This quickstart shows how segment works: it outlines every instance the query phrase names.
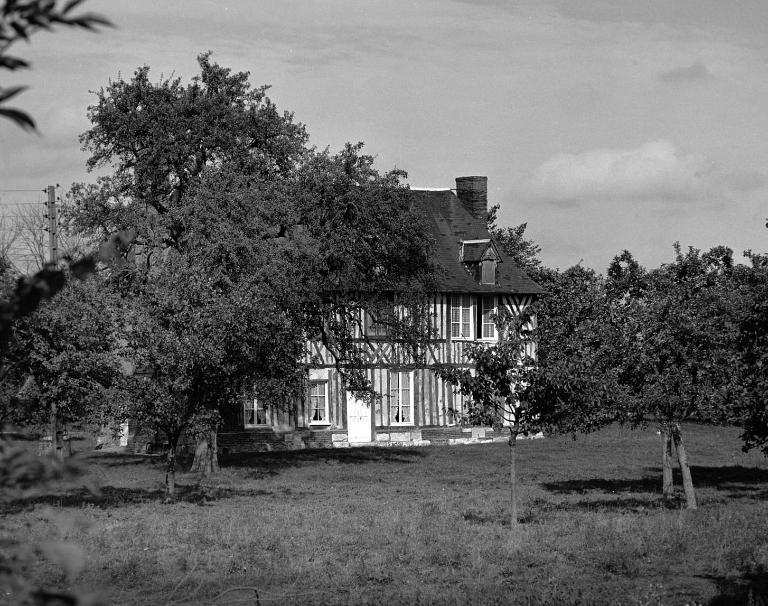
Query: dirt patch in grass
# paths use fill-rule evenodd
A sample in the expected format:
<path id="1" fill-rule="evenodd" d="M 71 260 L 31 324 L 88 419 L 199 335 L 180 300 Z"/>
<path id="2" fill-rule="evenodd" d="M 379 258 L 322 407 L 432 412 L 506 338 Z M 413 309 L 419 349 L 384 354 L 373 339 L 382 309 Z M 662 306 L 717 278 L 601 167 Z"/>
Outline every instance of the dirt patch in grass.
<path id="1" fill-rule="evenodd" d="M 668 604 L 768 603 L 768 519 L 765 498 L 768 487 L 768 463 L 758 455 L 743 455 L 735 429 L 690 426 L 686 437 L 702 507 L 693 513 L 683 510 L 681 494 L 666 502 L 660 497 L 659 438 L 653 431 L 633 432 L 616 427 L 574 441 L 567 437 L 521 442 L 518 446 L 521 487 L 520 508 L 522 523 L 513 529 L 508 520 L 507 452 L 504 444 L 406 449 L 371 448 L 271 453 L 223 458 L 223 473 L 205 482 L 190 474 L 180 474 L 180 502 L 163 504 L 164 465 L 158 459 L 94 452 L 83 458 L 87 472 L 78 484 L 62 485 L 50 494 L 28 495 L 8 504 L 0 519 L 0 539 L 20 538 L 31 543 L 53 539 L 77 543 L 87 552 L 86 566 L 74 579 L 67 579 L 51 564 L 39 559 L 31 570 L 41 584 L 97 589 L 111 604 L 195 604 L 254 603 L 254 587 L 262 604 Z M 98 495 L 82 487 L 83 482 L 102 486 Z"/>

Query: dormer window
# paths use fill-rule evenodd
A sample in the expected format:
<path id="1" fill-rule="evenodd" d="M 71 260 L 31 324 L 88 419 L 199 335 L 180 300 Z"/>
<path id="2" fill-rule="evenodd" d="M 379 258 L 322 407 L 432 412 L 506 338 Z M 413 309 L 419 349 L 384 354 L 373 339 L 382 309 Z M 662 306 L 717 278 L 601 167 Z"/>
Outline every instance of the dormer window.
<path id="1" fill-rule="evenodd" d="M 483 284 L 494 285 L 497 281 L 497 266 L 500 261 L 500 257 L 495 245 L 489 238 L 485 240 L 466 240 L 461 243 L 461 250 L 460 257 L 467 269 L 477 282 Z"/>

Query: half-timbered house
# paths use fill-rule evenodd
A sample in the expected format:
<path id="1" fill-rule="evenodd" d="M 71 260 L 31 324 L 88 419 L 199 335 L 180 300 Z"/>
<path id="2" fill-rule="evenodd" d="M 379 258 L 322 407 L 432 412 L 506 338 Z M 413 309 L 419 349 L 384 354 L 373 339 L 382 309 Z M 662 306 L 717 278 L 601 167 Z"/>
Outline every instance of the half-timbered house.
<path id="1" fill-rule="evenodd" d="M 366 373 L 380 397 L 370 404 L 355 397 L 347 391 L 328 351 L 319 343 L 307 343 L 308 388 L 305 397 L 291 410 L 273 412 L 252 397 L 246 401 L 237 427 L 228 427 L 219 433 L 219 447 L 231 451 L 328 446 L 379 445 L 419 445 L 487 440 L 493 439 L 493 429 L 462 426 L 466 401 L 433 370 L 439 362 L 470 366 L 463 347 L 473 341 L 493 343 L 498 338 L 494 317 L 500 305 L 516 313 L 529 306 L 542 289 L 508 259 L 490 237 L 487 227 L 487 178 L 479 176 L 457 177 L 455 190 L 410 190 L 413 208 L 425 215 L 434 243 L 435 260 L 442 269 L 437 288 L 430 300 L 435 337 L 426 348 L 426 363 L 416 365 L 398 354 L 398 349 L 374 321 L 362 322 L 368 338 L 360 339 L 361 347 L 366 347 Z"/>

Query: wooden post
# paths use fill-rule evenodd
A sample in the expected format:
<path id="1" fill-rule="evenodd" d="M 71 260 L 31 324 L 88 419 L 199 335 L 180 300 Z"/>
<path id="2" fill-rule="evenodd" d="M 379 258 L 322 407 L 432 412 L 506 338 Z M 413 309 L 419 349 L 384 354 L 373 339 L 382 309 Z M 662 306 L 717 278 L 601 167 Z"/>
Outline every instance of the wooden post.
<path id="1" fill-rule="evenodd" d="M 674 492 L 673 483 L 672 456 L 672 437 L 670 427 L 665 423 L 661 428 L 662 454 L 663 486 L 662 494 L 664 499 L 672 497 Z"/>

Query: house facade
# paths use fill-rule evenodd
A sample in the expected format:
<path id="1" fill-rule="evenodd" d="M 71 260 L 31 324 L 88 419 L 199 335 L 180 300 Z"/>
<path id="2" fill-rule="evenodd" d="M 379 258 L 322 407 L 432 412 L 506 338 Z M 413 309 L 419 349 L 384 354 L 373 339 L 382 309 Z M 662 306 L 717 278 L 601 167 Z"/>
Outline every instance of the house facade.
<path id="1" fill-rule="evenodd" d="M 219 447 L 225 452 L 316 447 L 343 447 L 361 445 L 411 445 L 444 444 L 500 439 L 491 428 L 462 426 L 466 400 L 434 372 L 436 365 L 449 364 L 472 368 L 463 350 L 471 342 L 494 343 L 498 338 L 494 317 L 501 305 L 517 315 L 533 302 L 542 289 L 508 259 L 492 240 L 487 229 L 487 177 L 457 177 L 455 190 L 413 190 L 409 192 L 413 208 L 425 216 L 435 244 L 436 261 L 442 269 L 437 291 L 431 296 L 430 309 L 435 336 L 427 345 L 425 363 L 415 365 L 376 323 L 367 318 L 361 323 L 367 334 L 360 336 L 360 345 L 365 351 L 365 369 L 374 388 L 380 396 L 371 403 L 360 400 L 347 390 L 329 352 L 318 342 L 308 342 L 306 352 L 308 387 L 305 396 L 291 411 L 268 410 L 255 397 L 245 401 L 241 416 L 219 432 Z"/>

